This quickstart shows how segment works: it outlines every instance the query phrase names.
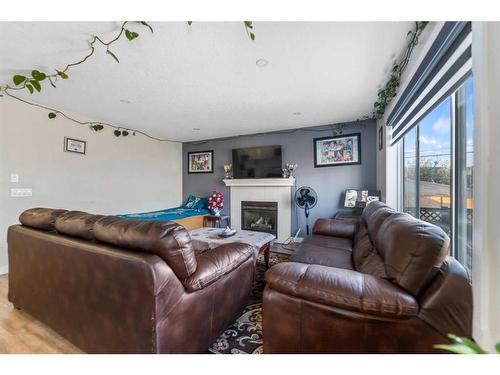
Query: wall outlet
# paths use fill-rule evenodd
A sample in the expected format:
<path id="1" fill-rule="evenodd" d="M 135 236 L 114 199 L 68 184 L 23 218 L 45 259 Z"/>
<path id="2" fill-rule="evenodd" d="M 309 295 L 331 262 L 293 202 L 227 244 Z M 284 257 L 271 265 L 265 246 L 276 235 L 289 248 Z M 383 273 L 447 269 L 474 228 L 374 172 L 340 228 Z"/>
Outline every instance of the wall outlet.
<path id="1" fill-rule="evenodd" d="M 10 178 L 10 182 L 13 183 L 18 183 L 19 181 L 19 175 L 15 173 L 11 173 Z"/>
<path id="2" fill-rule="evenodd" d="M 30 188 L 11 188 L 10 191 L 10 196 L 13 197 L 31 197 L 32 195 L 32 189 Z"/>

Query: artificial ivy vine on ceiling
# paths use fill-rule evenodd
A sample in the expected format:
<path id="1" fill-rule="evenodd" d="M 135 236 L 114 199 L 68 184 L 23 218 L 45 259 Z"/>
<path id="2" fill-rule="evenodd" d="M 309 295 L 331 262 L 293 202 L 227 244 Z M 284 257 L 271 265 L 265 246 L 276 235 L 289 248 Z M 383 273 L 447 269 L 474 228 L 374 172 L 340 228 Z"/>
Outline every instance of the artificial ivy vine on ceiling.
<path id="1" fill-rule="evenodd" d="M 130 29 L 127 25 L 136 24 L 146 27 L 153 33 L 153 28 L 146 21 L 124 21 L 115 37 L 106 42 L 96 35 L 89 41 L 90 50 L 85 57 L 78 61 L 66 65 L 65 69 L 57 70 L 50 74 L 37 70 L 33 70 L 30 76 L 15 74 L 12 79 L 15 86 L 8 85 L 0 86 L 0 97 L 2 92 L 10 97 L 26 104 L 49 110 L 48 117 L 52 120 L 59 115 L 78 124 L 89 126 L 91 130 L 99 132 L 106 127 L 114 129 L 113 133 L 116 137 L 140 134 L 155 140 L 164 141 L 168 140 L 155 137 L 139 130 L 121 127 L 100 121 L 79 121 L 61 111 L 25 100 L 12 94 L 11 91 L 26 90 L 31 94 L 42 91 L 44 82 L 48 82 L 54 89 L 59 78 L 65 80 L 69 78 L 68 69 L 85 63 L 95 52 L 95 44 L 99 43 L 106 47 L 106 53 L 119 64 L 119 59 L 112 51 L 110 47 L 124 36 L 130 42 L 139 37 L 139 33 Z M 387 106 L 397 94 L 402 75 L 410 59 L 413 49 L 418 43 L 420 35 L 429 22 L 415 22 L 415 29 L 409 31 L 407 35 L 410 39 L 401 61 L 394 63 L 390 77 L 385 86 L 378 91 L 378 97 L 374 104 L 374 109 L 371 116 L 366 116 L 362 119 L 372 118 L 379 119 L 384 115 Z M 250 40 L 255 41 L 252 21 L 243 21 L 245 30 Z M 332 130 L 334 135 L 343 134 L 344 124 L 338 124 Z M 187 21 L 188 26 L 192 27 L 192 21 Z"/>
<path id="2" fill-rule="evenodd" d="M 396 62 L 394 63 L 390 77 L 384 88 L 380 89 L 378 92 L 378 97 L 374 104 L 374 109 L 372 115 L 373 118 L 378 119 L 382 118 L 385 112 L 387 106 L 397 94 L 397 89 L 399 88 L 401 81 L 401 77 L 409 61 L 414 48 L 418 43 L 420 35 L 429 22 L 421 21 L 419 22 L 415 22 L 415 29 L 408 32 L 407 37 L 411 37 L 409 41 L 404 54 L 400 62 Z"/>
<path id="3" fill-rule="evenodd" d="M 382 118 L 388 105 L 396 95 L 401 82 L 401 77 L 407 66 L 414 48 L 418 44 L 420 35 L 429 22 L 423 21 L 419 22 L 415 22 L 415 29 L 408 31 L 407 35 L 410 39 L 402 57 L 401 61 L 394 63 L 392 68 L 390 77 L 384 88 L 380 89 L 378 92 L 378 97 L 374 104 L 374 109 L 371 115 L 367 115 L 357 119 L 357 121 L 372 119 L 378 119 Z M 332 135 L 338 135 L 343 134 L 346 124 L 338 124 L 332 125 Z"/>
<path id="4" fill-rule="evenodd" d="M 129 25 L 134 24 L 146 27 L 154 34 L 154 31 L 150 24 L 144 21 L 124 21 L 119 31 L 116 36 L 107 42 L 103 41 L 100 37 L 94 35 L 89 42 L 89 52 L 82 59 L 72 63 L 67 64 L 63 69 L 59 70 L 55 69 L 55 73 L 48 73 L 37 70 L 32 70 L 30 76 L 18 74 L 14 75 L 12 79 L 14 86 L 8 84 L 0 87 L 0 97 L 2 93 L 23 103 L 41 108 L 49 111 L 48 118 L 53 119 L 59 115 L 78 124 L 89 126 L 90 129 L 97 132 L 103 130 L 105 126 L 114 129 L 113 133 L 116 137 L 140 134 L 159 141 L 168 141 L 168 140 L 155 137 L 139 130 L 116 126 L 105 122 L 97 121 L 79 121 L 61 111 L 42 105 L 31 102 L 14 95 L 10 92 L 26 90 L 31 94 L 42 91 L 44 82 L 48 82 L 54 88 L 56 88 L 56 84 L 59 79 L 65 80 L 69 78 L 68 70 L 73 67 L 83 64 L 95 53 L 95 44 L 98 43 L 106 47 L 106 53 L 118 63 L 120 62 L 117 56 L 112 51 L 110 47 L 121 38 L 125 36 L 128 41 L 132 41 L 139 37 L 139 33 L 130 29 Z M 245 30 L 249 38 L 253 41 L 255 40 L 252 21 L 244 21 Z M 187 21 L 188 26 L 192 26 L 192 21 Z"/>

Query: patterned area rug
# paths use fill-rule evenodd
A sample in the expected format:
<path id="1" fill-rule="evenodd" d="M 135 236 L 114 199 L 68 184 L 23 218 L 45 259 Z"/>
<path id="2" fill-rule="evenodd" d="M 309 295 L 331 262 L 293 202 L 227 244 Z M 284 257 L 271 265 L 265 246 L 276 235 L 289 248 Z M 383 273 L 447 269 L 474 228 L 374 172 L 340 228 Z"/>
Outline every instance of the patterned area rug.
<path id="1" fill-rule="evenodd" d="M 256 277 L 249 301 L 243 312 L 233 324 L 229 327 L 223 333 L 209 349 L 210 353 L 221 354 L 261 354 L 263 346 L 262 335 L 262 296 L 265 285 L 264 275 L 266 270 L 263 256 L 259 255 L 258 259 Z M 289 255 L 271 252 L 270 255 L 270 266 L 282 262 L 287 262 Z"/>

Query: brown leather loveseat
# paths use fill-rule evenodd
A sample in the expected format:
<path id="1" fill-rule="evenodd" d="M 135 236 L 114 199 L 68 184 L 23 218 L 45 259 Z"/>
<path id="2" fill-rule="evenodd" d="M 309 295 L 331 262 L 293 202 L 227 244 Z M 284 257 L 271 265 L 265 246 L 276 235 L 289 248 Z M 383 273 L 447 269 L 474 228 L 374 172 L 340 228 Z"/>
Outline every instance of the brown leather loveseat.
<path id="1" fill-rule="evenodd" d="M 91 215 L 83 212 L 37 208 L 25 211 L 20 217 L 21 225 L 10 226 L 8 233 L 9 275 L 9 299 L 13 304 L 52 328 L 84 351 L 91 353 L 190 353 L 205 352 L 221 333 L 239 314 L 247 301 L 252 286 L 255 257 L 252 247 L 239 243 L 227 244 L 198 255 L 194 252 L 188 232 L 178 224 L 166 221 L 134 221 L 111 216 Z"/>
<path id="2" fill-rule="evenodd" d="M 439 227 L 413 218 L 407 214 L 397 212 L 380 202 L 373 202 L 366 207 L 359 222 L 348 220 L 320 219 L 315 223 L 312 236 L 305 239 L 300 248 L 288 262 L 273 266 L 266 274 L 267 285 L 263 298 L 263 335 L 264 353 L 434 353 L 433 344 L 448 342 L 447 333 L 472 337 L 472 291 L 467 272 L 454 258 L 448 256 L 449 238 Z"/>

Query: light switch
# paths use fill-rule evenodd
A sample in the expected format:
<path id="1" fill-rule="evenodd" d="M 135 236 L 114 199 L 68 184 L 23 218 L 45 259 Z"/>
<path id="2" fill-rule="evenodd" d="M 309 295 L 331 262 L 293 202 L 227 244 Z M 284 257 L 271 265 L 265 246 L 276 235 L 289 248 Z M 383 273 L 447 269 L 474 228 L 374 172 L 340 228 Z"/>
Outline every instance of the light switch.
<path id="1" fill-rule="evenodd" d="M 18 183 L 19 181 L 19 175 L 15 173 L 11 173 L 10 178 L 10 182 L 13 183 Z"/>
<path id="2" fill-rule="evenodd" d="M 13 197 L 31 197 L 32 195 L 32 189 L 30 188 L 11 188 L 10 191 L 10 196 Z"/>

